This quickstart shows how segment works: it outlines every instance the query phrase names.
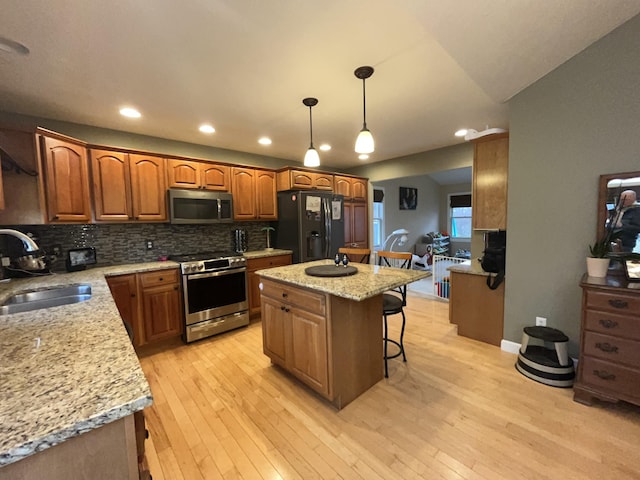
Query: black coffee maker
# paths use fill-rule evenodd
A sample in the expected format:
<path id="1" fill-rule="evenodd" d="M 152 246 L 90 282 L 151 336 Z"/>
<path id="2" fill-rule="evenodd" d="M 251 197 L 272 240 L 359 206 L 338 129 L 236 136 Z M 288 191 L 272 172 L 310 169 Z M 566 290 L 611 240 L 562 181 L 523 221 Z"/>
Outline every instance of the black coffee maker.
<path id="1" fill-rule="evenodd" d="M 233 235 L 234 251 L 237 253 L 243 253 L 247 251 L 248 240 L 247 233 L 246 229 L 234 229 Z"/>

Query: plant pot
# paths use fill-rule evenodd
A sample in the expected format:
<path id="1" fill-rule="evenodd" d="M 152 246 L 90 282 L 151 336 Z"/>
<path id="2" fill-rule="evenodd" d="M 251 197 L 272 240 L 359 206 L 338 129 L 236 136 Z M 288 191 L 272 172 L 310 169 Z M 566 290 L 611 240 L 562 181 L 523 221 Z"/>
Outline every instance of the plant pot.
<path id="1" fill-rule="evenodd" d="M 587 257 L 587 270 L 588 276 L 593 277 L 606 277 L 608 270 L 610 262 L 610 258 L 599 258 Z"/>

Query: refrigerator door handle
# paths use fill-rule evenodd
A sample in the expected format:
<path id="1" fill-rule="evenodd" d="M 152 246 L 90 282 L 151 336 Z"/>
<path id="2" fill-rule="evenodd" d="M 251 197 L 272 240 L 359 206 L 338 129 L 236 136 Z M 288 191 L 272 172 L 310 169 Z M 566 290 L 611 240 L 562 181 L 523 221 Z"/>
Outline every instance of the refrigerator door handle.
<path id="1" fill-rule="evenodd" d="M 332 237 L 331 232 L 331 217 L 330 198 L 323 198 L 325 222 L 325 249 L 324 258 L 329 258 L 330 251 L 331 245 L 330 245 Z"/>

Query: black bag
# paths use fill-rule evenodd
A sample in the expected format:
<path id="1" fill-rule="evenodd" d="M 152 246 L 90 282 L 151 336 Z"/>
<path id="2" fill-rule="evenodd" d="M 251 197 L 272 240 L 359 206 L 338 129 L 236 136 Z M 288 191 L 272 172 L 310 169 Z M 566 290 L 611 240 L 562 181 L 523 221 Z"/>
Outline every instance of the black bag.
<path id="1" fill-rule="evenodd" d="M 484 250 L 481 262 L 482 269 L 486 272 L 492 273 L 496 273 L 496 277 L 487 276 L 487 286 L 494 291 L 500 284 L 504 280 L 506 259 L 506 247 L 502 246 L 500 247 L 488 247 Z"/>

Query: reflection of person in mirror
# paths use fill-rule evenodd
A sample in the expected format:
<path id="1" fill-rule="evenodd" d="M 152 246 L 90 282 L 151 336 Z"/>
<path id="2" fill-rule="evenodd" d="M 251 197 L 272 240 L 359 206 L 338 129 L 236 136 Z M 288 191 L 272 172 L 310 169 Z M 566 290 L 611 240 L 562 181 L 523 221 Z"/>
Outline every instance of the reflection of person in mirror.
<path id="1" fill-rule="evenodd" d="M 621 193 L 620 200 L 621 209 L 616 226 L 619 230 L 617 235 L 621 242 L 622 246 L 621 248 L 623 252 L 632 252 L 636 244 L 637 238 L 640 231 L 640 204 L 637 203 L 637 196 L 635 190 L 626 190 Z"/>

